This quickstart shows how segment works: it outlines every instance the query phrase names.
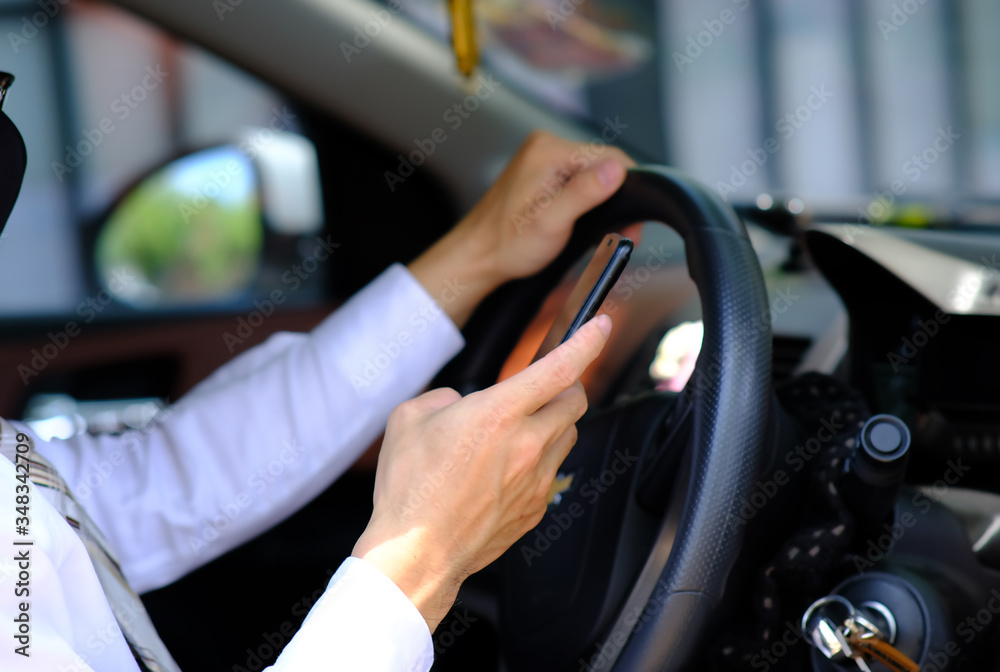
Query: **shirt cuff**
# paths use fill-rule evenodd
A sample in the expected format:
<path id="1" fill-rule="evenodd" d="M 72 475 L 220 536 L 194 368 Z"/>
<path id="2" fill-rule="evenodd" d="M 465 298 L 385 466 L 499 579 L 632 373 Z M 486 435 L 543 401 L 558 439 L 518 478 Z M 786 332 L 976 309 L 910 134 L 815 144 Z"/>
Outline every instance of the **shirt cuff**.
<path id="1" fill-rule="evenodd" d="M 391 579 L 365 560 L 352 557 L 345 560 L 331 580 L 326 590 L 306 617 L 302 627 L 285 648 L 273 667 L 274 672 L 311 669 L 364 670 L 368 672 L 428 672 L 433 662 L 433 643 L 426 622 L 413 604 Z"/>
<path id="2" fill-rule="evenodd" d="M 429 379 L 464 347 L 464 339 L 460 331 L 436 301 L 404 266 L 398 263 L 392 265 L 316 328 L 311 337 L 329 363 L 350 385 L 357 396 L 365 400 L 384 398 L 386 393 L 396 389 L 409 387 L 415 378 Z M 364 337 L 350 339 L 344 338 L 344 334 L 353 332 Z"/>

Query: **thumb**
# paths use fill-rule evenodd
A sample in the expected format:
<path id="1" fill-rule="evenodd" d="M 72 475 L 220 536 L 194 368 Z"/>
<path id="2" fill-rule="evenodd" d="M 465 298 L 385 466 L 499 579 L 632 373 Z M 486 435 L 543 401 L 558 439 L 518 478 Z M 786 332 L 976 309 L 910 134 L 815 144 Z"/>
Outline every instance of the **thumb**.
<path id="1" fill-rule="evenodd" d="M 591 165 L 574 176 L 569 182 L 562 197 L 554 200 L 553 216 L 562 221 L 574 221 L 582 215 L 606 200 L 615 193 L 624 181 L 626 176 L 626 166 L 620 159 L 608 158 Z"/>

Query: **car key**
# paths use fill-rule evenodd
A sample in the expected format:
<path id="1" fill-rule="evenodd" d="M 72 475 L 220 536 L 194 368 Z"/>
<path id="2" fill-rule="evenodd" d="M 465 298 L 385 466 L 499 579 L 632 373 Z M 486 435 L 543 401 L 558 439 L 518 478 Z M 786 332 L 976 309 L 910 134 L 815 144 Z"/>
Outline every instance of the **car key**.
<path id="1" fill-rule="evenodd" d="M 811 636 L 812 643 L 830 660 L 837 660 L 843 657 L 849 657 L 852 652 L 849 642 L 845 639 L 836 623 L 827 618 L 822 618 L 816 624 Z"/>
<path id="2" fill-rule="evenodd" d="M 863 656 L 867 655 L 881 662 L 891 669 L 901 672 L 919 672 L 919 665 L 913 661 L 890 643 L 888 639 L 872 622 L 865 618 L 861 611 L 855 610 L 855 614 L 845 622 L 845 626 L 851 631 L 847 641 L 853 650 Z"/>
<path id="3" fill-rule="evenodd" d="M 840 661 L 846 659 L 852 659 L 858 667 L 866 672 L 871 672 L 861 651 L 852 647 L 847 635 L 864 632 L 863 628 L 856 621 L 857 612 L 848 600 L 838 595 L 832 595 L 817 600 L 805 612 L 801 625 L 803 634 L 808 634 L 807 640 L 831 661 Z"/>
<path id="4" fill-rule="evenodd" d="M 816 600 L 806 611 L 802 620 L 803 633 L 808 633 L 808 640 L 829 659 L 835 661 L 851 658 L 861 670 L 871 672 L 865 656 L 870 657 L 899 672 L 919 672 L 919 666 L 888 642 L 886 636 L 845 598 L 837 594 Z"/>

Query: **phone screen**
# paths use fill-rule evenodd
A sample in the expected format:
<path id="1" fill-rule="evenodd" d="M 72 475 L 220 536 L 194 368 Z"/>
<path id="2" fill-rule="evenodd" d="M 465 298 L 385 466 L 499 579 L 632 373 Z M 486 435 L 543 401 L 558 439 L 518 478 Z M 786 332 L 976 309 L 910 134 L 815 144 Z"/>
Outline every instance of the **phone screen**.
<path id="1" fill-rule="evenodd" d="M 595 316 L 629 260 L 633 247 L 632 241 L 617 234 L 608 234 L 600 243 L 573 290 L 557 316 L 533 360 L 536 361 L 570 338 L 578 328 Z"/>

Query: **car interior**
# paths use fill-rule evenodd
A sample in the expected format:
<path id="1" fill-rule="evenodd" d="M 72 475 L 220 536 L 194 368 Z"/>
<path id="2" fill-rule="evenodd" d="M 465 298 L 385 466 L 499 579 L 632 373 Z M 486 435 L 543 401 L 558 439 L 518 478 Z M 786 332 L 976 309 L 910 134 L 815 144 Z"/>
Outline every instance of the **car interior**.
<path id="1" fill-rule="evenodd" d="M 496 562 L 468 580 L 434 636 L 435 671 L 1000 670 L 1000 350 L 1000 42 L 1000 5 L 986 0 L 799 1 L 783 0 L 448 0 L 0 0 L 0 96 L 0 223 L 0 335 L 0 416 L 25 421 L 43 438 L 140 430 L 216 368 L 279 331 L 308 331 L 392 263 L 412 261 L 477 202 L 530 132 L 541 129 L 578 142 L 592 159 L 616 145 L 637 162 L 618 194 L 580 219 L 564 252 L 542 273 L 503 286 L 483 303 L 463 330 L 467 346 L 433 381 L 467 395 L 527 367 L 601 237 L 615 231 L 635 242 L 630 261 L 602 307 L 616 322 L 611 341 L 583 378 L 590 405 L 544 521 Z M 369 521 L 378 440 L 355 466 L 310 505 L 255 539 L 142 600 L 182 670 L 260 670 L 273 663 Z M 456 59 L 453 12 L 468 10 L 482 59 L 466 76 L 468 53 Z M 27 153 L 22 179 L 17 132 Z"/>

